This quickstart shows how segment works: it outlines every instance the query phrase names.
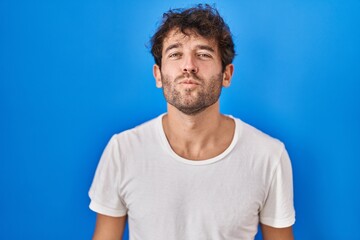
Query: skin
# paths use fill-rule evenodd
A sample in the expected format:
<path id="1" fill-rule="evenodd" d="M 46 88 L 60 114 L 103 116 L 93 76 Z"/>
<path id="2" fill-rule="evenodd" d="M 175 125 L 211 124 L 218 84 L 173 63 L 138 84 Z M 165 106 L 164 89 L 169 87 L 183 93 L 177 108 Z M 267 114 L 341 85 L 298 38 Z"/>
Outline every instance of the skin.
<path id="1" fill-rule="evenodd" d="M 126 216 L 120 217 L 114 217 L 106 216 L 101 214 L 97 214 L 97 218 L 96 222 L 95 231 L 92 239 L 95 240 L 121 240 L 124 232 L 126 220 Z"/>
<path id="2" fill-rule="evenodd" d="M 168 114 L 163 117 L 163 125 L 165 133 L 172 148 L 179 155 L 190 160 L 204 160 L 215 156 L 221 153 L 228 147 L 232 140 L 235 126 L 234 122 L 229 118 L 224 116 L 219 113 L 219 103 L 218 99 L 220 95 L 222 87 L 229 87 L 233 71 L 233 64 L 227 66 L 224 72 L 222 72 L 221 60 L 217 45 L 214 41 L 210 41 L 193 34 L 188 36 L 173 30 L 164 41 L 161 68 L 154 64 L 153 71 L 156 82 L 156 86 L 163 89 L 164 95 L 167 101 Z"/>
<path id="3" fill-rule="evenodd" d="M 156 64 L 154 67 L 154 74 L 156 81 L 158 87 L 163 89 L 164 96 L 168 104 L 185 114 L 194 116 L 201 112 L 218 101 L 222 88 L 224 75 L 220 68 L 218 68 L 220 59 L 216 58 L 218 54 L 217 45 L 213 42 L 204 41 L 195 35 L 186 36 L 173 30 L 170 34 L 174 38 L 166 38 L 164 42 L 164 46 L 162 58 L 162 70 Z M 229 82 L 224 82 L 224 86 L 229 86 Z M 216 68 L 210 67 L 216 62 Z"/>
<path id="4" fill-rule="evenodd" d="M 163 47 L 161 67 L 154 65 L 153 72 L 157 87 L 162 88 L 167 104 L 168 113 L 163 118 L 163 128 L 170 145 L 177 154 L 189 160 L 196 161 L 208 159 L 216 156 L 223 152 L 230 144 L 234 135 L 235 125 L 233 120 L 221 114 L 219 110 L 219 99 L 221 88 L 230 86 L 234 68 L 232 64 L 227 65 L 222 72 L 221 58 L 216 42 L 191 33 L 187 36 L 173 29 L 164 40 Z M 126 217 L 117 218 L 98 215 L 95 232 L 94 239 L 121 239 L 124 229 Z M 261 225 L 264 240 L 293 240 L 292 227 L 284 228 L 275 228 L 265 225 Z"/>

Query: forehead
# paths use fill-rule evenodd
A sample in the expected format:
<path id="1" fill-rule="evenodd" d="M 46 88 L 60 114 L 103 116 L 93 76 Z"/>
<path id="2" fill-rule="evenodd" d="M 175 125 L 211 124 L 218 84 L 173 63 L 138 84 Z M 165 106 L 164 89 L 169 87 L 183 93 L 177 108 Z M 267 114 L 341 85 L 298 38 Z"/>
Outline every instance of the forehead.
<path id="1" fill-rule="evenodd" d="M 163 44 L 163 52 L 167 47 L 168 46 L 176 43 L 180 43 L 181 45 L 182 46 L 186 44 L 196 44 L 207 45 L 211 47 L 217 52 L 218 48 L 217 43 L 214 39 L 208 39 L 201 36 L 194 31 L 189 30 L 185 32 L 187 34 L 185 34 L 178 29 L 172 29 L 167 35 L 164 39 Z"/>

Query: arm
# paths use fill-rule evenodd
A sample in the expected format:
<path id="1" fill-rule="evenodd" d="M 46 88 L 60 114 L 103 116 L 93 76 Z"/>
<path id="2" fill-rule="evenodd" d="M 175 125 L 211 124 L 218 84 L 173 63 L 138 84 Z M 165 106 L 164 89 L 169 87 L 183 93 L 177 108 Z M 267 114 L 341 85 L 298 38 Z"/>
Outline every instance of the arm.
<path id="1" fill-rule="evenodd" d="M 125 228 L 126 216 L 120 217 L 112 217 L 100 214 L 97 214 L 97 217 L 95 230 L 93 238 L 93 240 L 121 240 L 123 235 L 123 233 Z"/>
<path id="2" fill-rule="evenodd" d="M 294 240 L 294 238 L 292 229 L 291 225 L 290 227 L 282 228 L 277 228 L 271 227 L 267 225 L 261 224 L 261 228 L 263 237 L 263 240 Z"/>

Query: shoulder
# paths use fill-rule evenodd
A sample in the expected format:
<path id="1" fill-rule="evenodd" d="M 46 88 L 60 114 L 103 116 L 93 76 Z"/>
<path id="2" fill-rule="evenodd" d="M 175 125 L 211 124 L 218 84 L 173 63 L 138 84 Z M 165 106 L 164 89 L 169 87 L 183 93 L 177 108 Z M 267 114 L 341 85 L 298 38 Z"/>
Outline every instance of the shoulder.
<path id="1" fill-rule="evenodd" d="M 273 177 L 277 171 L 277 169 L 285 169 L 286 174 L 291 174 L 290 160 L 283 142 L 244 122 L 239 119 L 236 119 L 238 127 L 238 141 L 236 151 L 236 155 L 241 156 L 245 164 L 250 167 L 252 174 L 254 178 L 261 181 L 265 189 L 269 189 Z"/>
<path id="2" fill-rule="evenodd" d="M 135 127 L 116 134 L 109 140 L 115 142 L 120 145 L 126 145 L 128 148 L 132 145 L 142 144 L 146 142 L 153 141 L 156 137 L 158 133 L 161 126 L 161 121 L 162 115 L 159 116 L 146 122 L 145 122 Z"/>
<path id="3" fill-rule="evenodd" d="M 237 126 L 238 141 L 238 145 L 242 150 L 247 152 L 253 156 L 257 156 L 263 159 L 274 160 L 273 162 L 279 160 L 285 149 L 283 142 L 278 139 L 271 136 L 264 132 L 237 118 L 234 118 L 236 122 Z"/>
<path id="4" fill-rule="evenodd" d="M 237 124 L 240 139 L 239 140 L 252 145 L 261 146 L 265 148 L 266 149 L 279 148 L 283 148 L 284 144 L 278 139 L 273 137 L 253 126 L 245 122 L 238 118 L 234 118 Z"/>

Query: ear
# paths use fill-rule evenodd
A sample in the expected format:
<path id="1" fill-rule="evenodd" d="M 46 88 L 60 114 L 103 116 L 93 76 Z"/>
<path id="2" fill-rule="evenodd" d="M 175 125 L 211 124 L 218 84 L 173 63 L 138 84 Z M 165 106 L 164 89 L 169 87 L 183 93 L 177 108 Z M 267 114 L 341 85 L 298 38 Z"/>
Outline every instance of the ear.
<path id="1" fill-rule="evenodd" d="M 225 87 L 229 87 L 231 83 L 231 80 L 233 75 L 234 69 L 234 65 L 232 64 L 228 64 L 225 68 L 223 75 L 222 86 Z"/>
<path id="2" fill-rule="evenodd" d="M 156 87 L 158 88 L 162 88 L 161 73 L 160 67 L 156 64 L 154 64 L 153 67 L 153 75 L 155 79 L 156 83 Z"/>

